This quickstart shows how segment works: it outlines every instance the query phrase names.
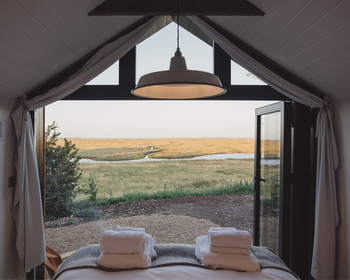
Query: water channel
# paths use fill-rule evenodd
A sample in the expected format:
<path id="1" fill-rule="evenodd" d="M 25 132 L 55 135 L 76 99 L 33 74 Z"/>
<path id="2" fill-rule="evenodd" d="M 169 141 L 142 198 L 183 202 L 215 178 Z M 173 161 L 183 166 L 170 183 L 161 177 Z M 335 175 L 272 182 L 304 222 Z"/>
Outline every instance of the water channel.
<path id="1" fill-rule="evenodd" d="M 167 161 L 173 161 L 194 160 L 216 160 L 237 159 L 254 159 L 254 154 L 233 153 L 235 154 L 216 154 L 200 156 L 195 157 L 191 158 L 175 159 L 164 159 L 150 158 L 146 155 L 145 158 L 135 160 L 117 161 L 94 161 L 96 160 L 82 158 L 79 162 L 80 163 L 109 163 L 142 162 L 146 162 Z M 262 159 L 262 160 L 261 164 L 268 165 L 277 165 L 281 162 L 280 161 L 279 159 Z"/>

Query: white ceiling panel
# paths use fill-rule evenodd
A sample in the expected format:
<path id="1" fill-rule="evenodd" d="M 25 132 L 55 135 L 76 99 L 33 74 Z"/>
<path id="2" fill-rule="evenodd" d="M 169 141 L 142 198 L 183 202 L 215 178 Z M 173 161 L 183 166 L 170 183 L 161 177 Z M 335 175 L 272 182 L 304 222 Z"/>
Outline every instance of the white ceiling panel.
<path id="1" fill-rule="evenodd" d="M 35 18 L 42 26 L 46 28 L 47 32 L 51 33 L 59 42 L 61 45 L 59 50 L 57 47 L 57 54 L 64 57 L 66 53 L 72 53 L 66 58 L 69 62 L 72 59 L 77 59 L 80 55 L 89 51 L 86 45 L 80 40 L 76 40 L 77 34 L 73 30 L 68 23 L 67 23 L 58 15 L 56 11 L 51 8 L 44 0 L 36 0 L 34 6 L 33 1 L 20 0 L 19 2 L 23 8 Z"/>
<path id="2" fill-rule="evenodd" d="M 112 33 L 105 21 L 105 17 L 95 16 L 90 17 L 88 16 L 88 12 L 89 12 L 95 8 L 96 6 L 92 0 L 77 0 L 73 2 L 76 8 L 80 11 L 81 15 L 86 22 L 90 27 L 98 38 L 100 39 L 100 43 L 102 43 L 106 41 L 114 35 Z"/>
<path id="3" fill-rule="evenodd" d="M 271 0 L 267 1 L 261 1 L 257 7 L 266 13 L 265 14 L 264 16 L 260 16 L 250 17 L 249 18 L 243 27 L 237 35 L 245 42 L 250 42 L 250 41 L 253 37 L 257 35 L 257 34 L 267 21 L 272 17 L 273 17 L 274 13 L 283 2 L 284 1 L 276 0 Z M 233 33 L 234 34 L 230 27 L 226 30 Z"/>
<path id="4" fill-rule="evenodd" d="M 11 96 L 15 98 L 32 90 L 82 57 L 124 29 L 138 20 L 142 16 L 108 17 L 89 17 L 88 13 L 104 0 L 37 0 L 33 1 L 23 0 L 1 0 L 0 6 L 0 96 Z"/>
<path id="5" fill-rule="evenodd" d="M 141 18 L 141 16 L 99 16 L 89 17 L 88 13 L 105 0 L 0 0 L 0 96 L 15 98 L 30 91 L 61 71 Z M 335 98 L 341 99 L 350 94 L 350 0 L 248 0 L 266 13 L 264 16 L 251 17 L 247 16 L 209 16 L 211 20 L 234 35 L 265 56 L 308 83 Z"/>
<path id="6" fill-rule="evenodd" d="M 29 71 L 28 70 L 28 69 L 22 67 L 2 57 L 0 57 L 0 65 L 2 65 L 2 69 L 6 69 L 6 72 L 3 73 L 13 77 L 17 77 L 29 83 L 34 83 L 32 82 L 40 78 L 40 76 L 33 72 Z"/>
<path id="7" fill-rule="evenodd" d="M 14 1 L 5 1 L 0 3 L 0 27 L 0 34 L 1 38 L 7 38 L 9 43 L 24 51 L 30 48 L 37 51 L 44 58 L 50 56 L 50 53 L 58 56 L 62 61 L 62 63 L 69 61 L 70 56 L 73 60 L 76 55 L 49 30 L 32 15 L 21 6 Z M 11 4 L 1 8 L 2 3 L 6 3 L 11 2 Z M 8 11 L 6 8 L 8 7 L 12 8 Z"/>
<path id="8" fill-rule="evenodd" d="M 296 1 L 285 1 L 280 5 L 278 7 L 271 16 L 260 29 L 258 33 L 254 34 L 256 35 L 250 39 L 249 44 L 258 50 L 262 49 L 268 42 L 274 38 L 276 34 L 284 28 L 308 3 L 308 1 L 302 0 Z"/>
<path id="9" fill-rule="evenodd" d="M 350 42 L 340 48 L 334 50 L 326 55 L 320 57 L 308 64 L 307 64 L 301 68 L 297 69 L 297 73 L 302 76 L 308 79 L 312 78 L 314 76 L 322 75 L 323 73 L 331 71 L 332 72 L 336 72 L 336 67 L 340 66 L 350 60 Z"/>
<path id="10" fill-rule="evenodd" d="M 308 5 L 299 4 L 300 9 L 298 13 L 294 11 L 294 17 L 290 18 L 289 16 L 287 23 L 282 17 L 281 22 L 271 19 L 274 25 L 279 26 L 283 26 L 266 44 L 259 49 L 264 54 L 269 57 L 273 57 L 277 53 L 282 50 L 297 38 L 302 33 L 321 17 L 337 4 L 340 0 L 338 1 L 320 1 L 323 3 L 318 3 L 315 1 L 301 1 Z M 291 1 L 287 1 L 288 3 Z"/>
<path id="11" fill-rule="evenodd" d="M 99 38 L 96 35 L 90 27 L 86 24 L 86 20 L 84 19 L 79 11 L 72 2 L 67 0 L 62 1 L 58 1 L 52 0 L 54 1 L 47 1 L 47 3 L 57 14 L 65 23 L 73 34 L 78 37 L 81 44 L 84 44 L 89 51 L 93 50 L 96 46 L 96 41 L 100 42 Z"/>
<path id="12" fill-rule="evenodd" d="M 307 79 L 314 84 L 323 84 L 327 82 L 335 80 L 344 76 L 348 76 L 348 69 L 350 69 L 350 60 L 347 60 L 347 61 L 332 68 L 326 71 L 320 73 L 309 78 Z"/>
<path id="13" fill-rule="evenodd" d="M 327 36 L 320 40 L 310 47 L 300 52 L 299 54 L 288 61 L 285 62 L 285 65 L 290 69 L 296 69 L 295 71 L 300 68 L 311 63 L 316 60 L 322 59 L 323 60 L 326 55 L 333 52 L 334 50 L 338 50 L 337 51 L 338 56 L 343 57 L 347 54 L 339 50 L 350 43 L 350 21 L 348 23 L 342 26 L 342 27 L 331 33 Z M 343 49 L 343 51 L 347 51 L 347 49 Z"/>
<path id="14" fill-rule="evenodd" d="M 306 29 L 302 32 L 292 41 L 272 56 L 273 59 L 283 63 L 293 58 L 306 49 L 310 47 L 315 44 L 341 27 L 349 21 L 349 17 L 344 15 L 344 2 L 342 2 L 327 12 Z M 330 1 L 332 3 L 334 2 Z"/>
<path id="15" fill-rule="evenodd" d="M 19 78 L 16 78 L 12 76 L 10 76 L 4 73 L 0 73 L 0 80 L 2 81 L 2 85 L 6 87 L 14 90 L 23 91 L 27 88 L 33 85 L 30 83 L 24 81 Z"/>

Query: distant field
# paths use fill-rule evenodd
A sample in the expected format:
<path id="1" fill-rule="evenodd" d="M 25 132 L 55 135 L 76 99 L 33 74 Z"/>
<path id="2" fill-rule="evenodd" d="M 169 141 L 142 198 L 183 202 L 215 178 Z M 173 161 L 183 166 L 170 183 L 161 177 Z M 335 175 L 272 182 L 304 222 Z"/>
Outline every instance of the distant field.
<path id="1" fill-rule="evenodd" d="M 79 150 L 79 155 L 84 158 L 89 158 L 97 160 L 126 160 L 143 158 L 147 155 L 151 158 L 188 158 L 203 155 L 233 153 L 254 153 L 254 139 L 226 138 L 197 138 L 193 139 L 189 138 L 161 139 L 97 139 L 77 138 L 67 139 L 70 140 L 76 145 Z M 63 145 L 63 139 L 59 139 L 58 144 Z"/>

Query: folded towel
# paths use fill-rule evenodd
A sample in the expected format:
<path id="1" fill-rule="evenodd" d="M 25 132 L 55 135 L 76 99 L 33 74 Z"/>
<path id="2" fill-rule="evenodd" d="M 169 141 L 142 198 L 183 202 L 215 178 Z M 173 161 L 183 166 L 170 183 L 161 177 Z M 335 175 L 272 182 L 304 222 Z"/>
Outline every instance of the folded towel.
<path id="1" fill-rule="evenodd" d="M 244 230 L 209 230 L 208 232 L 209 244 L 209 248 L 214 247 L 230 247 L 243 248 L 247 249 L 251 248 L 251 238 L 249 232 Z"/>
<path id="2" fill-rule="evenodd" d="M 254 272 L 260 270 L 260 261 L 254 256 L 252 252 L 248 255 L 231 254 L 227 254 L 217 253 L 210 252 L 208 244 L 208 236 L 201 236 L 196 239 L 196 245 L 195 254 L 197 259 L 204 265 L 214 269 L 219 268 L 235 270 L 239 271 Z"/>
<path id="3" fill-rule="evenodd" d="M 151 259 L 149 255 L 147 254 L 119 254 L 101 253 L 101 254 L 97 260 L 97 265 L 109 268 L 120 269 L 144 268 L 145 268 L 149 267 L 151 263 Z"/>
<path id="4" fill-rule="evenodd" d="M 106 230 L 102 235 L 100 242 L 100 248 L 101 252 L 105 253 L 122 254 L 139 254 L 145 252 L 145 246 L 147 241 L 147 237 L 145 237 L 145 232 L 135 231 L 116 231 Z"/>
<path id="5" fill-rule="evenodd" d="M 246 255 L 250 255 L 251 252 L 250 249 L 243 248 L 239 248 L 223 247 L 218 247 L 212 246 L 208 249 L 212 252 L 215 253 L 229 254 Z"/>
<path id="6" fill-rule="evenodd" d="M 155 240 L 149 234 L 145 234 L 146 238 L 145 249 L 144 253 L 148 253 L 149 252 L 151 258 L 154 259 L 157 257 L 157 254 L 155 250 L 154 251 Z M 124 227 L 117 226 L 116 229 L 116 231 L 130 231 L 145 232 L 145 229 L 143 228 Z"/>
<path id="7" fill-rule="evenodd" d="M 260 270 L 260 263 L 256 257 L 251 253 L 250 255 L 224 254 L 216 253 L 212 253 L 207 249 L 203 251 L 203 261 L 205 265 L 209 267 L 214 269 L 218 268 L 229 269 L 240 271 L 251 272 L 255 272 Z"/>
<path id="8" fill-rule="evenodd" d="M 116 231 L 138 231 L 145 232 L 145 229 L 143 228 L 139 228 L 127 227 L 123 227 L 117 226 L 116 229 Z"/>

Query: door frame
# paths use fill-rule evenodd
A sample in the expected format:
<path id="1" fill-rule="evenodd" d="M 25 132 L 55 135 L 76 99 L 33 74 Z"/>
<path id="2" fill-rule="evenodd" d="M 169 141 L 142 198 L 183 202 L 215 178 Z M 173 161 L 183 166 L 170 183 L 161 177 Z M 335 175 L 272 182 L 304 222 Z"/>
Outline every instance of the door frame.
<path id="1" fill-rule="evenodd" d="M 256 180 L 254 184 L 254 215 L 253 242 L 254 246 L 259 246 L 259 242 L 260 200 L 260 154 L 261 150 L 260 143 L 261 139 L 260 135 L 261 129 L 261 115 L 263 115 L 280 111 L 281 113 L 281 122 L 280 161 L 280 197 L 279 206 L 280 210 L 279 215 L 279 252 L 277 252 L 281 259 L 289 264 L 290 240 L 290 193 L 291 195 L 290 186 L 291 160 L 291 101 L 282 101 L 273 104 L 258 108 L 255 110 L 256 118 L 256 126 L 255 131 L 256 135 L 255 148 L 254 176 Z"/>

